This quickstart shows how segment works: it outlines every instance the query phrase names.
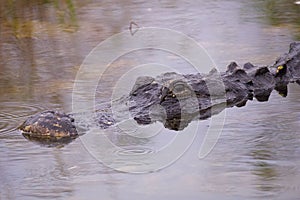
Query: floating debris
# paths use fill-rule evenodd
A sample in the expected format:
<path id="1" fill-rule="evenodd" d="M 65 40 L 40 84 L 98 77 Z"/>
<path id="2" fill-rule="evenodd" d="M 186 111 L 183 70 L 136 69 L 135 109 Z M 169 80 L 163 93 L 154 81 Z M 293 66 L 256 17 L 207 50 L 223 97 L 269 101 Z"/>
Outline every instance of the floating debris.
<path id="1" fill-rule="evenodd" d="M 133 21 L 131 21 L 129 27 L 130 32 L 132 36 L 136 33 L 139 29 L 140 28 L 138 24 Z"/>

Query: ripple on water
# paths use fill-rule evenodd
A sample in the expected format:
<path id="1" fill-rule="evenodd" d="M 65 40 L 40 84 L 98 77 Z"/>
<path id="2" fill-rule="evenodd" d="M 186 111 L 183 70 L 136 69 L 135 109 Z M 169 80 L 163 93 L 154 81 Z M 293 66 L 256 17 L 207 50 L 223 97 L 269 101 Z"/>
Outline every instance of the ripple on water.
<path id="1" fill-rule="evenodd" d="M 138 146 L 125 146 L 127 147 L 122 146 L 112 152 L 111 156 L 114 160 L 114 164 L 116 164 L 117 168 L 118 168 L 125 165 L 128 167 L 133 166 L 138 166 L 144 163 L 147 159 L 147 155 L 150 155 L 155 153 L 155 150 L 148 147 Z"/>
<path id="2" fill-rule="evenodd" d="M 5 137 L 3 136 L 11 135 L 10 133 L 16 129 L 26 118 L 42 110 L 45 110 L 46 108 L 36 104 L 29 104 L 27 103 L 25 104 L 21 102 L 1 102 L 0 105 L 0 137 Z"/>
<path id="3" fill-rule="evenodd" d="M 152 156 L 155 152 L 156 151 L 150 148 L 139 146 L 128 146 L 124 147 L 118 148 L 118 150 L 114 150 L 111 155 L 109 159 L 109 160 L 104 161 L 104 164 L 109 164 L 106 166 L 108 166 L 118 171 L 129 172 L 149 172 L 153 171 L 153 156 Z"/>
<path id="4" fill-rule="evenodd" d="M 137 146 L 129 146 L 131 147 L 126 147 L 122 148 L 122 147 L 115 151 L 114 153 L 115 155 L 124 156 L 132 156 L 133 154 L 138 155 L 144 155 L 153 154 L 155 151 L 153 149 L 145 147 Z"/>

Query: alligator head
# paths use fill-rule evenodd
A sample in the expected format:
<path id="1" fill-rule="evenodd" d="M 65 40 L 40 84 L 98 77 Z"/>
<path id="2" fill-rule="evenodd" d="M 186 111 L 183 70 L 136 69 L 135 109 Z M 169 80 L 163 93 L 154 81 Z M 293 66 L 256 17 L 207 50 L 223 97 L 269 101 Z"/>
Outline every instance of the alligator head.
<path id="1" fill-rule="evenodd" d="M 22 131 L 24 136 L 29 139 L 36 140 L 42 139 L 45 141 L 58 142 L 62 141 L 65 143 L 69 139 L 78 137 L 78 133 L 74 124 L 74 118 L 70 115 L 61 112 L 55 111 L 44 111 L 34 115 L 30 117 L 17 128 Z"/>
<path id="2" fill-rule="evenodd" d="M 290 44 L 290 48 L 288 53 L 283 54 L 282 56 L 278 58 L 272 66 L 270 66 L 270 70 L 274 76 L 276 81 L 275 89 L 283 96 L 287 96 L 287 87 L 288 83 L 293 82 L 300 84 L 300 42 L 294 42 Z"/>

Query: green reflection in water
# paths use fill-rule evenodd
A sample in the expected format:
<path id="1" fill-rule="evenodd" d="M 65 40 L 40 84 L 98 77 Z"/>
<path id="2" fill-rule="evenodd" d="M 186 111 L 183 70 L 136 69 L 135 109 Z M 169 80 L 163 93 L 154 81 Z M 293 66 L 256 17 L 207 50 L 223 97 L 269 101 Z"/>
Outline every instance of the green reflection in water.
<path id="1" fill-rule="evenodd" d="M 252 173 L 257 176 L 259 181 L 258 182 L 256 186 L 258 190 L 263 191 L 277 191 L 279 187 L 275 184 L 277 179 L 278 179 L 279 175 L 276 169 L 276 165 L 272 164 L 272 160 L 274 160 L 275 152 L 273 151 L 277 151 L 272 147 L 274 146 L 273 142 L 264 141 L 260 141 L 251 152 L 251 155 L 254 161 L 255 161 L 253 165 L 254 166 L 254 170 Z"/>
<path id="2" fill-rule="evenodd" d="M 62 31 L 73 32 L 77 31 L 78 27 L 76 9 L 75 2 L 71 0 L 37 0 L 33 1 L 27 0 L 22 1 L 4 0 L 0 0 L 0 20 L 1 26 L 6 26 L 12 29 L 14 35 L 18 38 L 31 38 L 35 36 L 33 34 L 35 29 L 37 30 L 40 28 L 37 26 L 45 25 L 45 21 L 49 26 L 59 24 Z"/>
<path id="3" fill-rule="evenodd" d="M 48 101 L 53 102 L 57 105 L 63 104 L 67 91 L 71 88 L 73 77 L 73 72 L 71 68 L 75 65 L 76 59 L 74 59 L 76 50 L 71 51 L 74 38 L 79 27 L 77 19 L 77 9 L 85 4 L 79 1 L 69 0 L 24 0 L 20 1 L 8 0 L 0 0 L 0 97 L 0 102 L 14 99 L 16 101 L 42 101 L 44 105 L 52 107 L 52 103 L 49 105 Z"/>
<path id="4" fill-rule="evenodd" d="M 57 16 L 59 23 L 66 26 L 63 31 L 67 31 L 72 32 L 77 30 L 78 26 L 76 14 L 76 9 L 73 1 L 71 0 L 65 0 L 62 5 L 61 2 L 62 1 L 54 0 L 53 2 L 54 6 L 56 9 Z"/>
<path id="5" fill-rule="evenodd" d="M 263 17 L 267 22 L 269 25 L 285 28 L 291 29 L 294 35 L 295 39 L 296 40 L 300 40 L 300 5 L 295 4 L 295 0 L 257 0 L 254 6 L 258 9 L 258 11 L 262 13 Z"/>

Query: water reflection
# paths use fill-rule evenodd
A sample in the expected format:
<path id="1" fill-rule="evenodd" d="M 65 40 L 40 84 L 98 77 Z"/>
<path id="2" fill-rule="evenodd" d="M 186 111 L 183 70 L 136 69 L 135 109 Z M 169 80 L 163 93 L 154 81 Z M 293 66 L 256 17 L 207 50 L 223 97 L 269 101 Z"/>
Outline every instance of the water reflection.
<path id="1" fill-rule="evenodd" d="M 18 39 L 27 38 L 33 38 L 37 33 L 39 27 L 36 25 L 42 25 L 42 21 L 50 24 L 59 24 L 63 26 L 63 30 L 72 32 L 76 31 L 77 23 L 77 15 L 75 6 L 76 2 L 71 0 L 67 0 L 61 1 L 55 0 L 51 1 L 45 0 L 40 0 L 28 1 L 30 0 L 21 1 L 1 0 L 0 4 L 1 22 L 1 26 L 10 29 L 15 37 Z"/>
<path id="2" fill-rule="evenodd" d="M 23 183 L 24 184 L 22 192 L 23 197 L 38 198 L 58 198 L 67 197 L 72 195 L 73 191 L 72 187 L 69 181 L 70 177 L 70 174 L 67 169 L 66 165 L 66 160 L 62 154 L 60 150 L 56 150 L 53 152 L 48 152 L 52 154 L 46 157 L 54 162 L 50 165 L 38 164 L 39 168 L 39 176 L 37 176 L 37 173 L 29 169 L 31 172 L 28 177 L 27 176 Z M 51 179 L 48 178 L 51 177 Z"/>
<path id="3" fill-rule="evenodd" d="M 62 45 L 61 41 L 65 40 L 68 41 L 67 34 L 77 31 L 78 28 L 75 2 L 70 0 L 64 1 L 44 1 L 40 0 L 34 1 L 18 1 L 0 0 L 0 66 L 1 72 L 0 86 L 1 98 L 4 102 L 9 98 L 20 99 L 24 102 L 37 101 L 43 101 L 46 108 L 50 103 L 51 107 L 60 107 L 66 102 L 66 98 L 64 94 L 72 88 L 72 81 L 73 77 L 72 68 L 79 64 L 78 59 L 72 55 L 75 51 L 67 45 Z M 44 87 L 39 87 L 41 83 Z"/>
<path id="4" fill-rule="evenodd" d="M 299 39 L 299 6 L 288 0 L 248 1 L 233 0 L 229 1 L 164 1 L 146 1 L 134 0 L 118 2 L 114 1 L 36 0 L 0 0 L 0 149 L 2 153 L 0 160 L 0 199 L 35 199 L 46 198 L 69 199 L 95 199 L 101 197 L 108 199 L 133 199 L 137 197 L 144 199 L 166 198 L 179 199 L 187 198 L 226 199 L 261 199 L 265 197 L 275 199 L 297 199 L 300 190 L 299 181 L 299 119 L 299 88 L 290 84 L 288 98 L 282 98 L 273 93 L 267 104 L 254 101 L 241 108 L 228 109 L 227 119 L 233 123 L 227 123 L 220 140 L 211 155 L 202 162 L 197 159 L 198 143 L 196 142 L 190 152 L 186 152 L 186 157 L 165 170 L 143 176 L 134 176 L 118 173 L 98 163 L 86 151 L 78 139 L 63 148 L 43 148 L 25 140 L 21 134 L 14 130 L 25 118 L 37 112 L 48 109 L 60 109 L 70 113 L 73 81 L 81 62 L 94 46 L 108 37 L 123 30 L 127 30 L 129 22 L 133 20 L 140 26 L 157 26 L 182 31 L 197 40 L 205 46 L 220 68 L 224 70 L 226 65 L 233 60 L 242 63 L 252 61 L 257 64 L 267 64 L 286 50 L 287 45 L 293 40 Z M 173 139 L 166 135 L 154 140 L 139 140 L 139 144 L 159 147 Z M 123 67 L 113 69 L 105 79 L 104 88 L 110 86 L 124 71 Z M 129 138 L 119 136 L 111 139 L 125 146 L 129 144 L 128 151 L 115 153 L 126 153 L 137 150 L 131 147 L 137 145 Z M 98 95 L 110 96 L 108 90 L 102 90 Z M 148 149 L 141 147 L 140 153 L 149 153 Z M 146 53 L 135 57 L 145 60 Z M 203 121 L 205 127 L 209 127 L 209 121 Z M 156 57 L 158 61 L 164 60 L 164 56 Z M 129 61 L 125 60 L 122 66 L 128 66 Z M 182 69 L 185 74 L 189 73 L 188 69 Z"/>
<path id="5" fill-rule="evenodd" d="M 61 148 L 68 144 L 72 142 L 75 138 L 60 138 L 46 137 L 42 138 L 38 137 L 34 137 L 31 135 L 27 133 L 22 133 L 23 136 L 28 140 L 32 142 L 34 142 L 42 146 L 47 147 L 52 147 Z"/>
<path id="6" fill-rule="evenodd" d="M 275 163 L 274 163 L 276 151 L 275 149 L 270 149 L 271 144 L 265 143 L 264 145 L 264 141 L 260 141 L 255 145 L 254 150 L 250 153 L 253 158 L 255 162 L 253 164 L 255 167 L 253 173 L 259 177 L 259 183 L 257 186 L 259 190 L 264 191 L 275 191 L 275 193 L 278 189 L 278 186 L 273 184 L 279 178 L 280 174 L 277 172 L 276 165 Z"/>
<path id="7" fill-rule="evenodd" d="M 254 1 L 254 5 L 257 10 L 264 16 L 263 18 L 267 20 L 267 23 L 273 26 L 286 28 L 290 28 L 295 36 L 295 39 L 298 40 L 300 39 L 300 33 L 299 35 L 300 25 L 300 20 L 299 22 L 300 14 L 300 6 L 292 1 L 288 0 L 271 0 L 263 1 L 257 0 L 259 1 Z"/>

